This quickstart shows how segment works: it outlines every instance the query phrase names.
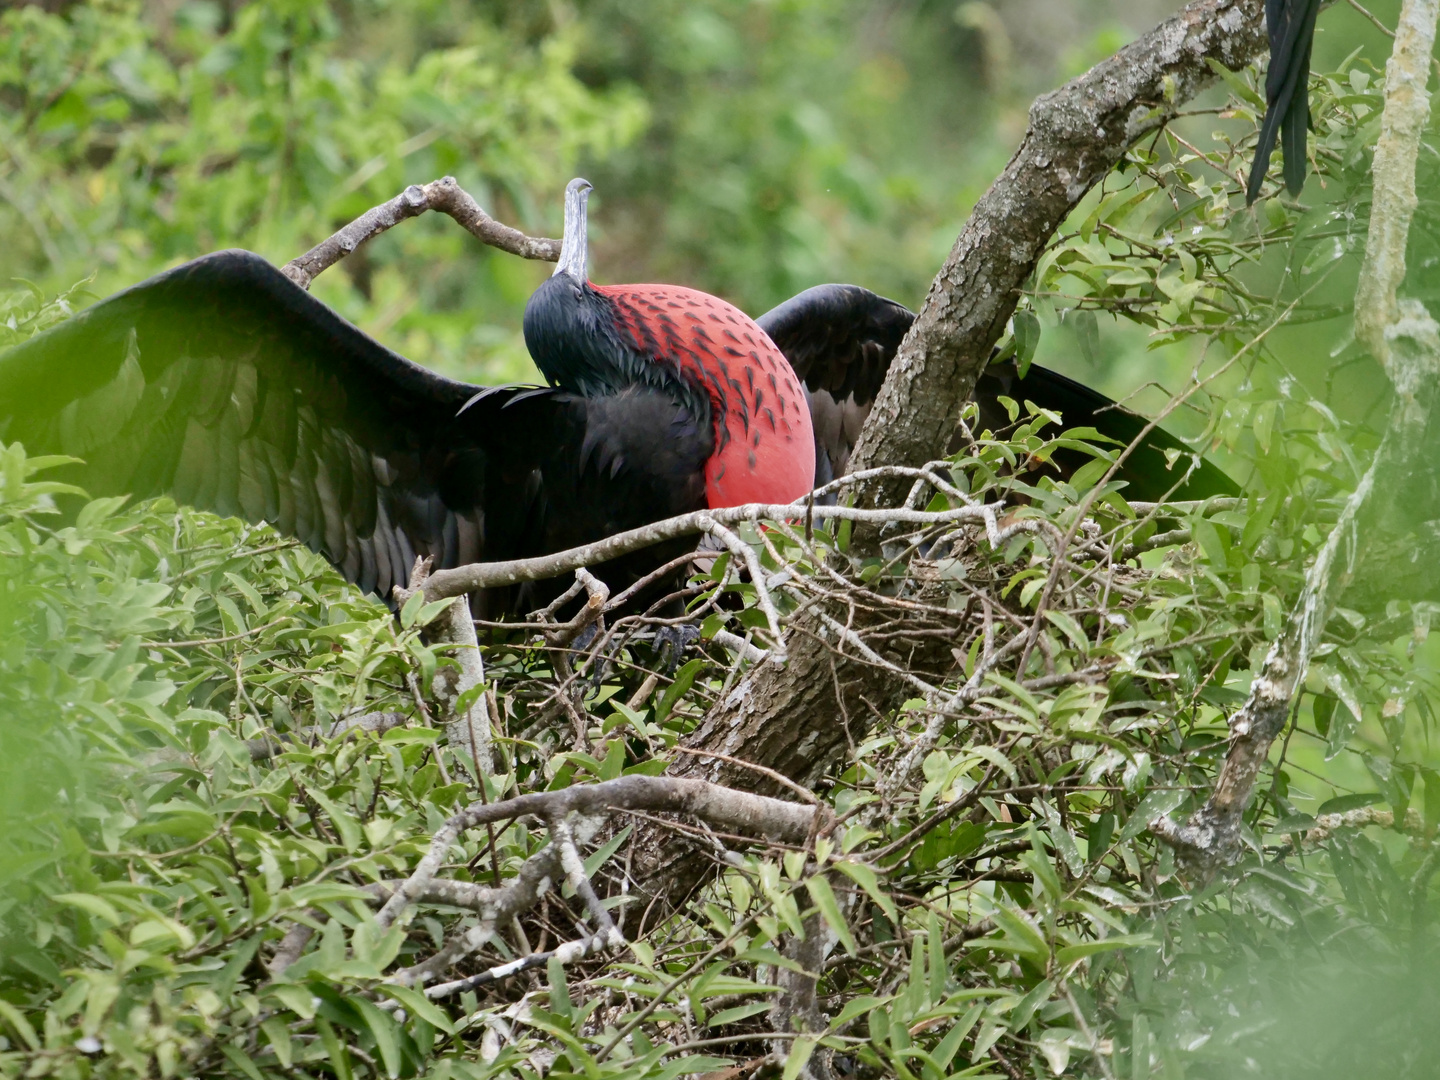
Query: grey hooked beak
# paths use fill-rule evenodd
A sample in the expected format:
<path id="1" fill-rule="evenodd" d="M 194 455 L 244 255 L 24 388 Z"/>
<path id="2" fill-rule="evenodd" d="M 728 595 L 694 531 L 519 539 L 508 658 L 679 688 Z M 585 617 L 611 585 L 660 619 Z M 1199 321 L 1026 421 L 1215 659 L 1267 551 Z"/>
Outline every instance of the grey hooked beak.
<path id="1" fill-rule="evenodd" d="M 576 178 L 569 182 L 565 191 L 564 224 L 561 253 L 554 274 L 565 273 L 581 284 L 587 280 L 588 229 L 587 220 L 587 198 L 593 188 L 589 181 L 582 178 Z"/>

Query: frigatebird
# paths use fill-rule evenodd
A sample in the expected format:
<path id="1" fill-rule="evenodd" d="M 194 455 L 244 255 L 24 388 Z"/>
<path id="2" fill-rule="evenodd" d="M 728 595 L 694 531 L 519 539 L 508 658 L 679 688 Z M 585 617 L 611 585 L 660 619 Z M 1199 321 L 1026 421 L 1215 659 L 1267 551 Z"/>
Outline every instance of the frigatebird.
<path id="1" fill-rule="evenodd" d="M 1307 171 L 1306 154 L 1307 133 L 1310 126 L 1308 83 L 1314 34 L 1321 0 L 1266 0 L 1266 18 L 1270 57 L 1265 86 L 1267 107 L 1261 126 L 1246 192 L 1247 206 L 1257 199 L 1264 181 L 1278 133 L 1281 137 L 1285 185 L 1291 196 L 1298 196 L 1303 187 Z"/>
<path id="2" fill-rule="evenodd" d="M 199 508 L 271 524 L 322 554 L 349 580 L 387 600 L 419 555 L 433 556 L 437 567 L 546 554 L 686 511 L 758 501 L 787 502 L 804 497 L 817 479 L 817 449 L 810 409 L 820 416 L 820 478 L 843 471 L 856 414 L 867 409 L 913 316 L 901 306 L 855 286 L 820 286 L 793 299 L 755 322 L 719 298 L 671 285 L 594 286 L 587 277 L 586 181 L 567 187 L 564 237 L 558 267 L 526 305 L 526 343 L 550 386 L 482 388 L 444 378 L 383 347 L 251 252 L 226 251 L 204 256 L 121 292 L 0 356 L 0 440 L 22 442 L 32 454 L 67 454 L 82 459 L 65 477 L 92 494 L 168 495 Z M 1022 395 L 1045 407 L 1077 408 L 1077 420 L 1105 431 L 1119 418 L 1136 430 L 1138 419 L 1122 411 L 1083 410 L 1107 400 L 1055 375 L 1032 367 Z M 476 597 L 480 618 L 522 613 L 544 602 L 549 586 L 525 585 Z M 685 548 L 681 540 L 669 550 L 641 552 L 601 568 L 612 585 L 634 581 Z M 1002 386 L 985 384 L 981 403 L 994 413 Z M 826 409 L 846 413 L 838 429 Z"/>

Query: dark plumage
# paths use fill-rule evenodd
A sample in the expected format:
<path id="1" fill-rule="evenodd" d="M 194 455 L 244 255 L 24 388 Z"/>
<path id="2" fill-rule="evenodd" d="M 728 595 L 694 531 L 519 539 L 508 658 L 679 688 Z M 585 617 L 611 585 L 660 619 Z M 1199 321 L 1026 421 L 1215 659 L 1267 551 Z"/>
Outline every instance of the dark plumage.
<path id="1" fill-rule="evenodd" d="M 1261 124 L 1254 161 L 1247 185 L 1247 204 L 1255 201 L 1261 191 L 1278 132 L 1284 157 L 1284 177 L 1287 190 L 1297 196 L 1303 188 L 1307 170 L 1306 143 L 1310 120 L 1308 96 L 1308 79 L 1315 28 L 1321 0 L 1266 0 L 1266 16 L 1270 55 L 1266 81 L 1267 110 Z"/>
<path id="2" fill-rule="evenodd" d="M 0 356 L 0 440 L 22 442 L 31 454 L 67 454 L 83 459 L 63 476 L 93 494 L 170 495 L 195 507 L 271 523 L 323 555 L 351 581 L 388 599 L 419 556 L 432 556 L 437 568 L 547 554 L 688 511 L 753 501 L 790 502 L 840 472 L 913 314 L 855 285 L 810 289 L 755 322 L 716 297 L 669 285 L 594 286 L 585 277 L 584 181 L 567 188 L 566 238 L 557 272 L 534 294 L 525 314 L 526 341 L 551 387 L 476 387 L 438 376 L 381 346 L 251 252 L 231 251 L 205 256 L 124 291 Z M 1127 441 L 1142 421 L 1068 379 L 1035 368 L 1022 384 L 995 369 L 981 379 L 982 422 L 994 427 L 995 395 L 1024 396 Z M 546 582 L 492 591 L 476 599 L 482 618 L 533 610 L 564 586 Z M 1135 495 L 1163 489 L 1168 482 L 1161 449 L 1179 444 L 1156 431 L 1125 472 Z M 609 563 L 601 571 L 613 588 L 624 588 L 685 549 L 684 540 Z M 1183 491 L 1189 495 L 1222 474 L 1205 465 Z M 651 597 L 664 594 L 675 582 L 656 582 Z"/>
<path id="3" fill-rule="evenodd" d="M 270 523 L 328 558 L 350 581 L 385 598 L 406 579 L 416 555 L 433 555 L 440 567 L 542 554 L 703 506 L 703 468 L 710 447 L 710 430 L 673 395 L 641 384 L 598 399 L 552 388 L 480 388 L 440 377 L 378 344 L 252 253 L 232 251 L 208 255 L 118 294 L 0 357 L 0 439 L 22 442 L 31 453 L 64 453 L 85 459 L 65 477 L 94 494 L 169 495 L 196 507 Z M 485 614 L 528 609 L 534 591 L 528 588 L 482 597 Z"/>
<path id="4" fill-rule="evenodd" d="M 791 361 L 805 386 L 811 405 L 816 442 L 816 481 L 821 484 L 846 471 L 851 453 L 892 360 L 916 316 L 908 308 L 857 286 L 833 284 L 807 289 L 756 320 Z M 1022 380 L 1012 363 L 993 364 L 978 378 L 974 394 L 979 406 L 979 428 L 1000 431 L 1011 423 L 998 398 L 1005 396 L 1059 412 L 1067 428 L 1090 427 L 1127 445 L 1138 436 L 1147 421 L 1076 381 L 1034 364 Z M 1156 427 L 1122 465 L 1117 477 L 1127 483 L 1126 495 L 1135 500 L 1154 500 L 1163 497 L 1183 474 L 1183 467 L 1169 468 L 1165 451 L 1179 451 L 1190 458 L 1194 452 L 1163 430 Z M 1175 493 L 1176 498 L 1199 498 L 1238 491 L 1229 477 L 1209 462 L 1202 461 Z M 1062 450 L 1054 459 L 1060 474 L 1067 475 L 1091 458 L 1077 451 Z"/>

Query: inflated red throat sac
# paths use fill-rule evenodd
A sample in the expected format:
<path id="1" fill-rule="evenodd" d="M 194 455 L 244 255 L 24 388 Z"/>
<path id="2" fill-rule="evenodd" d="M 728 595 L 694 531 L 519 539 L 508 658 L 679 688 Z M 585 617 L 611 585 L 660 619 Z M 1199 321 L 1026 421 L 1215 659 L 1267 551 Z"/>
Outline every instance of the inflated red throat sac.
<path id="1" fill-rule="evenodd" d="M 525 341 L 533 359 L 551 385 L 591 398 L 621 394 L 637 386 L 666 394 L 694 417 L 697 437 L 710 440 L 704 466 L 705 502 L 711 509 L 753 502 L 786 503 L 802 498 L 812 487 L 815 474 L 814 440 L 808 404 L 790 363 L 756 322 L 723 299 L 684 287 L 657 284 L 593 285 L 587 278 L 587 202 L 591 184 L 578 178 L 567 185 L 562 253 L 554 275 L 529 299 L 524 318 Z"/>

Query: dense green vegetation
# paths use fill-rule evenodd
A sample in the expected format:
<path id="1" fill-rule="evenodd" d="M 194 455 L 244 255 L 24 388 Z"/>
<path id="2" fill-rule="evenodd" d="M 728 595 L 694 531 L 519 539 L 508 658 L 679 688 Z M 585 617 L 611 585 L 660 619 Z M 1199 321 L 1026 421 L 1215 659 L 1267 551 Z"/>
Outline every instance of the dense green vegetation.
<path id="1" fill-rule="evenodd" d="M 1017 405 L 1015 429 L 981 438 L 929 492 L 937 511 L 976 495 L 1026 496 L 1031 527 L 994 551 L 964 530 L 910 562 L 850 559 L 845 534 L 747 533 L 761 558 L 813 570 L 820 554 L 875 606 L 912 598 L 955 641 L 957 667 L 936 685 L 956 694 L 988 648 L 971 615 L 974 588 L 1031 611 L 1055 562 L 1045 522 L 1068 528 L 1089 496 L 1095 526 L 1036 649 L 994 668 L 964 713 L 946 716 L 918 697 L 885 714 L 820 793 L 846 823 L 806 853 L 756 847 L 622 954 L 537 970 L 433 1002 L 392 980 L 481 916 L 440 902 L 387 930 L 376 923 L 376 887 L 407 875 L 449 813 L 472 801 L 663 770 L 670 748 L 733 683 L 732 655 L 712 643 L 654 682 L 649 648 L 629 640 L 581 700 L 581 740 L 556 703 L 556 656 L 517 635 L 487 651 L 501 762 L 484 790 L 416 705 L 447 656 L 421 640 L 430 611 L 396 619 L 283 536 L 158 502 L 97 501 L 59 517 L 44 461 L 0 450 L 0 1074 L 673 1077 L 759 1057 L 784 943 L 805 925 L 835 937 L 820 989 L 828 1026 L 794 1037 L 786 1080 L 827 1049 L 859 1076 L 1419 1076 L 1434 1053 L 1434 840 L 1440 797 L 1431 733 L 1437 684 L 1431 606 L 1400 595 L 1348 595 L 1311 672 L 1293 728 L 1252 810 L 1242 865 L 1208 883 L 1187 878 L 1144 828 L 1156 813 L 1182 815 L 1203 800 L 1224 747 L 1225 723 L 1297 594 L 1305 566 L 1375 446 L 1387 399 L 1378 369 L 1348 341 L 1348 303 L 1369 214 L 1368 172 L 1383 55 L 1329 50 L 1315 89 L 1317 167 L 1303 200 L 1242 209 L 1237 192 L 1258 104 L 1253 71 L 1227 81 L 1224 122 L 1203 113 L 1133 155 L 1059 232 L 1002 347 L 1137 386 L 1152 360 L 1189 399 L 1175 415 L 1245 483 L 1246 503 L 1137 516 L 1116 487 L 1095 491 L 1111 449 Z M 597 182 L 600 277 L 672 279 L 720 291 L 755 312 L 820 279 L 853 279 L 916 303 L 973 199 L 998 169 L 1027 86 L 995 69 L 1003 26 L 976 5 L 902 5 L 883 18 L 846 3 L 398 4 L 274 1 L 248 4 L 19 6 L 0 15 L 0 274 L 22 278 L 0 306 L 0 348 L 83 306 L 75 281 L 102 295 L 203 250 L 240 244 L 281 262 L 405 184 L 452 173 L 503 220 L 553 234 L 563 181 L 582 168 Z M 524 376 L 517 312 L 544 269 L 477 246 L 446 219 L 402 225 L 317 281 L 316 294 L 411 357 L 478 380 Z M 525 820 L 462 836 L 446 866 L 455 881 L 500 885 L 546 848 L 547 831 Z M 705 623 L 766 641 L 766 621 L 723 560 L 699 585 L 730 597 Z M 1063 444 L 1087 446 L 1098 462 L 1067 484 L 1022 484 L 1016 469 Z M 558 889 L 522 930 L 540 950 L 578 934 L 579 901 Z M 619 821 L 587 851 L 587 869 L 619 899 L 632 822 Z M 1434 155 L 1424 161 L 1412 294 L 1430 298 Z M 407 726 L 361 738 L 316 738 L 338 719 L 375 710 L 407 714 Z M 514 957 L 523 940 L 508 928 L 454 970 L 464 976 Z M 283 974 L 267 967 L 282 937 L 302 924 L 318 931 Z M 965 798 L 966 814 L 917 832 L 939 808 Z M 787 604 L 826 587 L 825 575 L 803 575 Z"/>

